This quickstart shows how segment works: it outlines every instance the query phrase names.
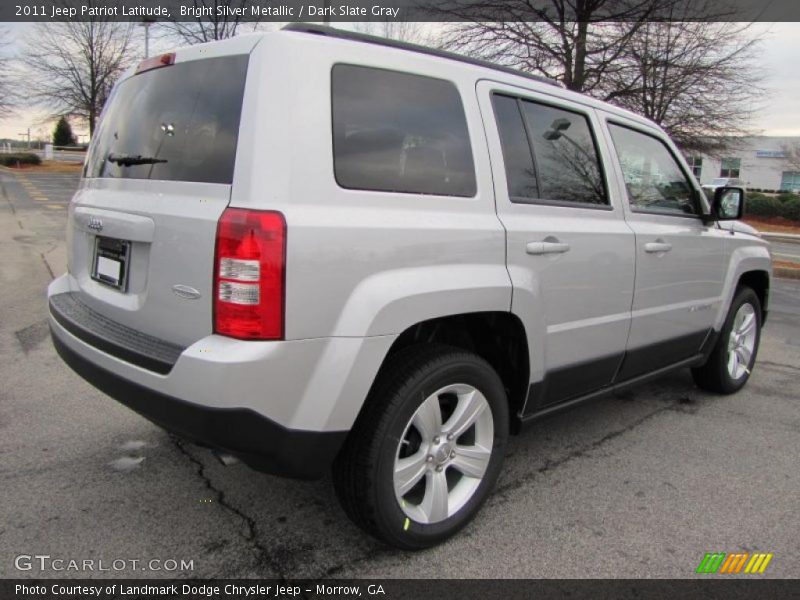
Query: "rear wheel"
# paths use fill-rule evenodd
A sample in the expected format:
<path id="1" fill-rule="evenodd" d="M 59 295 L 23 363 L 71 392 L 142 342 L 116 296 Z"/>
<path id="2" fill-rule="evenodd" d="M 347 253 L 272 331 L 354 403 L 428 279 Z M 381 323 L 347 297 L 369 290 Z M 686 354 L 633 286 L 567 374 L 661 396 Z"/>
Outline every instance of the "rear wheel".
<path id="1" fill-rule="evenodd" d="M 693 377 L 697 385 L 706 390 L 726 394 L 734 393 L 743 387 L 749 378 L 755 361 L 760 340 L 761 320 L 761 305 L 757 295 L 750 287 L 740 287 L 735 296 L 719 337 L 706 364 L 692 370 Z"/>
<path id="2" fill-rule="evenodd" d="M 453 535 L 470 521 L 490 493 L 500 471 L 508 433 L 508 407 L 502 382 L 491 366 L 478 356 L 457 349 L 436 345 L 403 350 L 383 369 L 366 405 L 334 466 L 334 481 L 337 493 L 348 516 L 365 530 L 392 545 L 406 549 L 422 549 L 436 544 Z"/>

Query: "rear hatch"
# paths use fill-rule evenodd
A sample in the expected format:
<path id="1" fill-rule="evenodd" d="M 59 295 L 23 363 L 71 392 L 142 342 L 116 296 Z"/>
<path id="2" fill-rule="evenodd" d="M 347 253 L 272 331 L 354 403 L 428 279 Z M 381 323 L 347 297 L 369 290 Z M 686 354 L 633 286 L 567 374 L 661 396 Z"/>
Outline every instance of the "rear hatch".
<path id="1" fill-rule="evenodd" d="M 71 204 L 68 231 L 68 269 L 78 283 L 76 298 L 104 317 L 138 331 L 184 347 L 212 333 L 212 290 L 214 251 L 217 223 L 230 198 L 248 61 L 255 40 L 228 44 L 234 53 L 226 52 L 225 42 L 199 51 L 197 47 L 144 62 L 136 72 L 116 86 L 94 137 L 85 166 L 83 183 Z"/>

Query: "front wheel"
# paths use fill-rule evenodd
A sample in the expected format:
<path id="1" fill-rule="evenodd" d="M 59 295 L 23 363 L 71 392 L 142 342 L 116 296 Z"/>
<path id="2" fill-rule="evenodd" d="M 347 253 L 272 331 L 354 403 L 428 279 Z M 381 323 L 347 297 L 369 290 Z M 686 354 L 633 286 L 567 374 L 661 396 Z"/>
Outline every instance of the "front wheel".
<path id="1" fill-rule="evenodd" d="M 453 348 L 435 345 L 411 348 L 402 351 L 384 367 L 365 407 L 334 465 L 334 484 L 342 505 L 350 518 L 368 532 L 396 547 L 413 550 L 430 547 L 453 535 L 470 521 L 490 493 L 500 471 L 508 435 L 508 409 L 505 391 L 500 378 L 488 363 L 478 356 Z"/>
<path id="2" fill-rule="evenodd" d="M 757 295 L 750 287 L 742 287 L 736 293 L 727 317 L 715 346 L 706 364 L 691 371 L 696 384 L 703 389 L 717 393 L 728 394 L 736 392 L 744 386 L 749 378 L 755 362 L 760 340 L 761 322 L 761 305 Z"/>

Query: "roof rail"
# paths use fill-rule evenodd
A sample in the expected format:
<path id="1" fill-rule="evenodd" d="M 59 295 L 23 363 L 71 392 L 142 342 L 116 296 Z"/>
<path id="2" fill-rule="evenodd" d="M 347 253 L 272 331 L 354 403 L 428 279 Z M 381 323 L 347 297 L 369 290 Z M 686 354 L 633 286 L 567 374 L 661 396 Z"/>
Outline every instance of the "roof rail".
<path id="1" fill-rule="evenodd" d="M 560 83 L 552 79 L 536 75 L 487 61 L 433 48 L 386 38 L 324 26 L 307 23 L 292 23 L 281 28 L 286 31 L 300 32 L 347 40 L 384 46 L 456 61 L 486 68 L 522 77 L 542 83 L 555 86 L 562 87 Z"/>

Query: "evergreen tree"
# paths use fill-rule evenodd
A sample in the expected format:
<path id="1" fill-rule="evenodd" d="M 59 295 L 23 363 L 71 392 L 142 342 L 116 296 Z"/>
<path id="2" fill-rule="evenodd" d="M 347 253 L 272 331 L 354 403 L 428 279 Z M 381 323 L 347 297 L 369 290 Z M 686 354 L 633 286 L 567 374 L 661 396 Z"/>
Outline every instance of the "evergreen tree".
<path id="1" fill-rule="evenodd" d="M 66 118 L 62 116 L 58 121 L 53 132 L 53 142 L 54 146 L 69 146 L 75 144 L 75 139 L 70 125 Z"/>

